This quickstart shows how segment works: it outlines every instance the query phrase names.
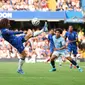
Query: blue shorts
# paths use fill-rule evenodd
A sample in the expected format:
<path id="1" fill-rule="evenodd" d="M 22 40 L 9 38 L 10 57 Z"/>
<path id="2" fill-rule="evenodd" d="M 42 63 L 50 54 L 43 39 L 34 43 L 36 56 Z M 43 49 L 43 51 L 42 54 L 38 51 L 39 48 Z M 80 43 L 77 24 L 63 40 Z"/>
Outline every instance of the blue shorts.
<path id="1" fill-rule="evenodd" d="M 75 56 L 78 52 L 77 51 L 77 46 L 68 46 L 68 52 L 72 52 Z"/>
<path id="2" fill-rule="evenodd" d="M 23 36 L 20 36 L 13 40 L 13 42 L 11 44 L 17 49 L 19 53 L 23 53 L 22 52 L 24 49 L 25 48 L 23 44 L 25 41 L 25 37 L 24 39 L 25 35 L 21 35 Z"/>
<path id="3" fill-rule="evenodd" d="M 50 48 L 50 53 L 53 53 L 54 50 L 52 49 L 54 48 Z"/>

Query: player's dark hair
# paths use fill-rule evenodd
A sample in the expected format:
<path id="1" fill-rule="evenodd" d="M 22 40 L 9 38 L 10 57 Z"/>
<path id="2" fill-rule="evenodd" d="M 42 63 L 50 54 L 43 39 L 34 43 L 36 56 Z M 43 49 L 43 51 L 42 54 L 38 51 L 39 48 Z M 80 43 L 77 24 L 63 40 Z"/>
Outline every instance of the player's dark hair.
<path id="1" fill-rule="evenodd" d="M 10 26 L 9 19 L 5 18 L 4 18 L 0 20 L 0 29 L 5 28 L 9 28 Z"/>
<path id="2" fill-rule="evenodd" d="M 61 28 L 57 28 L 55 32 L 57 31 L 61 32 L 59 33 L 62 34 L 62 29 Z"/>

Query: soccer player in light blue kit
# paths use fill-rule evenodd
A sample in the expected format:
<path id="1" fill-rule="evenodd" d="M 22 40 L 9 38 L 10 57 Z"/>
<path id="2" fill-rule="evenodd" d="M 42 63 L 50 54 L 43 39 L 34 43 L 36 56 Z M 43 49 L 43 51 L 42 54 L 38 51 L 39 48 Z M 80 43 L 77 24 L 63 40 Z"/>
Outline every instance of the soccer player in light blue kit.
<path id="1" fill-rule="evenodd" d="M 71 58 L 69 53 L 66 49 L 66 43 L 64 38 L 60 36 L 62 35 L 59 34 L 62 34 L 62 30 L 60 29 L 56 29 L 56 35 L 53 36 L 53 40 L 54 44 L 55 48 L 54 46 L 54 51 L 51 58 L 50 62 L 52 66 L 52 69 L 50 70 L 51 72 L 56 71 L 55 64 L 55 59 L 61 56 L 62 57 L 63 56 L 67 59 L 74 65 L 77 67 L 80 72 L 82 72 L 83 71 L 75 61 Z"/>
<path id="2" fill-rule="evenodd" d="M 34 33 L 30 30 L 27 32 L 28 33 L 20 36 L 16 36 L 16 34 L 21 34 L 24 32 L 15 32 L 11 30 L 10 31 L 9 25 L 10 27 L 10 21 L 6 18 L 4 18 L 0 20 L 0 28 L 2 37 L 7 41 L 14 47 L 16 48 L 20 55 L 19 63 L 17 72 L 21 74 L 25 74 L 24 73 L 22 69 L 22 67 L 24 63 L 25 58 L 27 55 L 25 48 L 23 44 L 25 42 L 29 39 L 29 38 L 34 37 L 42 33 L 43 32 L 47 31 L 46 22 L 42 30 L 38 31 L 39 32 L 34 32 Z"/>
<path id="3" fill-rule="evenodd" d="M 53 38 L 54 34 L 55 36 L 54 29 L 50 29 L 49 32 L 48 38 L 49 42 L 50 52 L 50 56 L 51 57 L 54 50 L 54 45 Z M 59 66 L 62 66 L 62 60 L 59 56 Z M 50 61 L 50 57 L 49 60 L 48 58 L 47 62 Z"/>
<path id="4" fill-rule="evenodd" d="M 70 54 L 71 56 L 72 52 L 75 59 L 76 62 L 77 49 L 77 43 L 76 43 L 78 40 L 78 36 L 77 32 L 73 31 L 73 27 L 71 26 L 69 26 L 69 28 L 65 35 L 65 41 L 66 39 L 68 44 L 67 47 Z M 70 64 L 70 68 L 72 68 L 72 64 Z M 67 39 L 68 39 L 69 40 L 67 40 Z"/>

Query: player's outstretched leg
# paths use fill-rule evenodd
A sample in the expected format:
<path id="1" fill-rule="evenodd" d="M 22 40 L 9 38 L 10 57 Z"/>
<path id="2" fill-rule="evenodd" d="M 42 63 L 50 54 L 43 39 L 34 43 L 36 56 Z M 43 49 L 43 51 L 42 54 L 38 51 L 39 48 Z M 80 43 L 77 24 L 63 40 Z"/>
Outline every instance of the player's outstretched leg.
<path id="1" fill-rule="evenodd" d="M 47 23 L 45 21 L 45 24 L 43 28 L 39 31 L 34 32 L 34 33 L 30 30 L 29 29 L 25 37 L 25 40 L 28 40 L 29 38 L 37 36 L 43 32 L 47 32 L 48 31 L 47 27 Z M 19 63 L 17 72 L 21 74 L 25 74 L 24 73 L 22 69 L 22 67 L 24 63 L 25 57 L 23 57 L 19 59 Z M 24 49 L 21 53 L 22 56 L 26 56 L 25 50 Z"/>
<path id="2" fill-rule="evenodd" d="M 48 30 L 47 26 L 47 22 L 45 22 L 44 27 L 39 31 L 35 31 L 37 32 L 32 33 L 32 37 L 33 35 L 34 37 L 37 36 L 43 32 L 47 32 Z"/>
<path id="3" fill-rule="evenodd" d="M 75 61 L 70 57 L 66 58 L 75 66 L 77 67 L 80 72 L 84 72 L 83 71 L 76 62 L 77 61 Z"/>
<path id="4" fill-rule="evenodd" d="M 74 58 L 73 59 L 76 63 L 77 61 L 77 59 L 75 54 L 73 54 Z M 73 66 L 71 62 L 70 66 L 71 70 Z M 76 66 L 73 67 L 76 68 Z"/>
<path id="5" fill-rule="evenodd" d="M 45 22 L 44 27 L 39 31 L 33 32 L 30 30 L 29 29 L 25 37 L 25 40 L 28 40 L 29 38 L 37 36 L 44 32 L 47 32 L 48 30 L 47 26 L 47 22 Z"/>

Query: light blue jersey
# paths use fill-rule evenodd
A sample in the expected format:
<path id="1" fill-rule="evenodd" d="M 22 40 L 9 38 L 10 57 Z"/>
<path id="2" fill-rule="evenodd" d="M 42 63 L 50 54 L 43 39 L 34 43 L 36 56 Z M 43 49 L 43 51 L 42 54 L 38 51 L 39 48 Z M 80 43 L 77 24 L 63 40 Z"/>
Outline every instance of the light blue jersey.
<path id="1" fill-rule="evenodd" d="M 60 48 L 64 46 L 65 45 L 65 41 L 63 37 L 56 38 L 56 35 L 54 35 L 53 38 L 53 40 L 55 48 Z M 67 49 L 62 49 L 64 50 L 60 50 L 57 52 L 63 52 Z"/>
<path id="2" fill-rule="evenodd" d="M 53 38 L 53 40 L 55 48 L 60 48 L 64 46 L 65 46 L 66 42 L 65 44 L 65 41 L 63 37 L 56 38 L 56 35 L 54 35 Z M 71 56 L 70 55 L 67 50 L 68 49 L 61 49 L 63 50 L 54 51 L 52 55 L 54 55 L 58 57 L 63 57 L 61 56 L 67 57 Z"/>

